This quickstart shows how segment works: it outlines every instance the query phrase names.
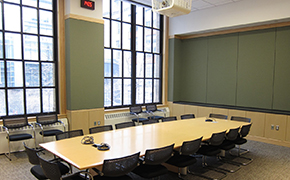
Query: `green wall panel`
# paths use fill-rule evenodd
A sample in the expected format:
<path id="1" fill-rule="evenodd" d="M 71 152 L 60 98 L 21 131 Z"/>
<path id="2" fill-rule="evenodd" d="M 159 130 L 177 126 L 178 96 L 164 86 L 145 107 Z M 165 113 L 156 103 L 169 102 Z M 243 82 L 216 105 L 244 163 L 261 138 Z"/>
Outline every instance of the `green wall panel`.
<path id="1" fill-rule="evenodd" d="M 104 98 L 104 56 L 103 52 L 104 50 L 103 45 L 104 39 L 103 41 L 104 28 L 103 24 L 96 23 L 73 19 L 70 18 L 65 20 L 66 48 L 66 79 L 67 101 L 67 109 L 72 110 L 86 109 L 99 108 L 103 108 Z"/>
<path id="2" fill-rule="evenodd" d="M 180 94 L 180 101 L 199 102 L 206 103 L 206 97 L 207 63 L 207 38 L 198 38 L 194 39 L 183 40 L 182 47 L 182 52 L 181 57 L 178 61 L 181 67 L 180 74 L 181 79 L 180 80 L 180 85 L 181 89 Z"/>
<path id="3" fill-rule="evenodd" d="M 276 54 L 275 67 L 274 94 L 273 105 L 273 109 L 276 109 L 290 111 L 290 57 L 290 27 L 282 27 L 284 28 L 279 28 L 277 29 L 276 44 Z"/>
<path id="4" fill-rule="evenodd" d="M 272 109 L 273 84 L 274 66 L 275 42 L 275 29 L 268 29 L 266 30 L 255 31 L 240 33 L 239 40 L 239 50 L 238 65 L 237 98 L 237 105 L 240 106 L 250 107 Z"/>
<path id="5" fill-rule="evenodd" d="M 238 42 L 238 38 L 237 34 L 231 34 L 227 35 L 214 36 L 209 38 L 208 53 L 208 58 L 207 91 L 207 103 L 220 104 L 235 105 L 236 99 L 236 78 L 237 68 Z"/>

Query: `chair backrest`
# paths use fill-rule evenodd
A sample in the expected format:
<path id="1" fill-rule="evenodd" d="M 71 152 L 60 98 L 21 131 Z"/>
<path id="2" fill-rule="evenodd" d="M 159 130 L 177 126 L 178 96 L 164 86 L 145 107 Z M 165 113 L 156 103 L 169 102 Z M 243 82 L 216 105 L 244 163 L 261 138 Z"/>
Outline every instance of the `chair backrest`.
<path id="1" fill-rule="evenodd" d="M 153 149 L 146 150 L 144 160 L 145 164 L 152 165 L 157 165 L 167 161 L 172 155 L 173 151 L 174 144 L 170 145 L 165 147 Z"/>
<path id="2" fill-rule="evenodd" d="M 226 135 L 226 139 L 232 141 L 236 140 L 239 135 L 239 133 L 240 127 L 232 129 L 230 129 L 228 133 Z"/>
<path id="3" fill-rule="evenodd" d="M 142 121 L 142 125 L 151 124 L 155 123 L 159 123 L 159 120 L 157 119 L 149 119 L 145 121 Z"/>
<path id="4" fill-rule="evenodd" d="M 53 162 L 50 162 L 38 156 L 43 172 L 48 179 L 53 180 L 60 180 L 61 176 L 62 176 L 59 168 L 58 164 Z"/>
<path id="5" fill-rule="evenodd" d="M 213 133 L 211 137 L 208 141 L 210 145 L 217 146 L 219 146 L 224 141 L 226 133 L 226 131 L 222 131 L 224 132 L 214 133 Z"/>
<path id="6" fill-rule="evenodd" d="M 24 127 L 28 125 L 28 122 L 27 117 L 20 117 L 18 118 L 3 118 L 3 126 L 7 127 L 9 129 L 13 129 L 20 128 Z"/>
<path id="7" fill-rule="evenodd" d="M 242 126 L 240 130 L 240 132 L 239 132 L 241 137 L 246 137 L 249 133 L 252 123 L 251 124 L 245 125 Z"/>
<path id="8" fill-rule="evenodd" d="M 39 152 L 34 149 L 27 147 L 25 143 L 23 141 L 24 148 L 25 146 L 26 153 L 28 157 L 30 163 L 34 165 L 38 165 L 40 164 L 39 159 L 37 153 L 37 152 Z"/>
<path id="9" fill-rule="evenodd" d="M 113 130 L 113 129 L 112 125 L 103 125 L 105 126 L 100 126 L 89 128 L 89 133 L 91 134 L 101 132 Z"/>
<path id="10" fill-rule="evenodd" d="M 191 155 L 196 153 L 200 147 L 201 146 L 201 142 L 203 137 L 190 141 L 187 141 L 183 142 L 183 143 L 180 149 L 180 154 L 185 155 Z"/>
<path id="11" fill-rule="evenodd" d="M 219 114 L 210 113 L 209 117 L 214 118 L 222 119 L 226 119 L 229 117 L 227 115 Z"/>
<path id="12" fill-rule="evenodd" d="M 131 106 L 130 108 L 129 106 L 130 112 L 130 113 L 134 113 L 138 114 L 142 112 L 142 106 Z"/>
<path id="13" fill-rule="evenodd" d="M 131 121 L 129 122 L 127 122 L 115 124 L 115 128 L 117 129 L 128 128 L 126 127 L 131 127 L 135 126 L 135 123 Z"/>
<path id="14" fill-rule="evenodd" d="M 75 130 L 63 132 L 58 134 L 56 134 L 56 140 L 58 140 L 70 138 L 79 136 L 83 136 L 83 130 L 81 129 L 77 130 Z"/>
<path id="15" fill-rule="evenodd" d="M 53 114 L 49 115 L 42 115 L 36 116 L 36 119 L 37 123 L 42 124 L 40 125 L 44 125 L 53 124 L 59 122 L 58 119 L 57 114 Z"/>
<path id="16" fill-rule="evenodd" d="M 124 157 L 113 159 L 108 160 L 104 160 L 103 165 L 102 172 L 104 176 L 111 177 L 115 177 L 122 176 L 127 174 L 133 170 L 138 166 L 139 162 L 139 160 L 140 152 Z"/>
<path id="17" fill-rule="evenodd" d="M 176 116 L 172 116 L 170 117 L 166 117 L 162 118 L 162 122 L 175 121 L 177 120 L 177 117 Z"/>
<path id="18" fill-rule="evenodd" d="M 153 112 L 157 110 L 157 108 L 156 104 L 152 104 L 150 105 L 146 105 L 145 108 L 146 106 L 146 111 Z"/>
<path id="19" fill-rule="evenodd" d="M 185 115 L 181 115 L 181 119 L 190 119 L 195 118 L 195 115 L 193 114 L 183 114 Z"/>
<path id="20" fill-rule="evenodd" d="M 239 121 L 246 122 L 251 122 L 251 118 L 242 117 L 236 116 L 231 116 L 231 120 Z"/>

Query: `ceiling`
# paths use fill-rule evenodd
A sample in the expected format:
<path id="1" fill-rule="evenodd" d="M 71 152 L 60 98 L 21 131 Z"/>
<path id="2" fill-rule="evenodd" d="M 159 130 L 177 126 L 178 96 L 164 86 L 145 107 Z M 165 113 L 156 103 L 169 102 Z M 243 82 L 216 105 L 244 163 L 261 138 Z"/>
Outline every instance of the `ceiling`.
<path id="1" fill-rule="evenodd" d="M 211 8 L 223 5 L 225 4 L 234 3 L 238 1 L 242 1 L 240 0 L 192 0 L 192 6 L 191 11 L 196 11 L 208 8 Z M 151 5 L 151 0 L 134 0 L 140 2 L 144 4 Z M 162 0 L 157 0 L 160 1 Z"/>

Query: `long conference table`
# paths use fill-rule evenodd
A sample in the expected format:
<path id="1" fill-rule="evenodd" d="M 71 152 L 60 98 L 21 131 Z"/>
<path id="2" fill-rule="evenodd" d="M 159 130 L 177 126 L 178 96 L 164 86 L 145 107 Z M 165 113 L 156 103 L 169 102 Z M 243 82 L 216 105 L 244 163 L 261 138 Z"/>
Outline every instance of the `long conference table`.
<path id="1" fill-rule="evenodd" d="M 175 148 L 180 147 L 184 141 L 194 140 L 202 136 L 204 141 L 211 137 L 212 133 L 216 133 L 245 125 L 250 123 L 230 120 L 226 120 L 216 119 L 212 122 L 205 122 L 205 117 L 199 118 L 158 123 L 154 124 L 143 125 L 121 129 L 92 134 L 88 136 L 93 136 L 95 144 L 106 143 L 110 145 L 110 150 L 105 151 L 101 151 L 91 145 L 86 145 L 81 143 L 83 136 L 66 139 L 40 144 L 40 146 L 72 165 L 81 170 L 87 169 L 100 166 L 103 164 L 104 159 L 110 159 L 117 158 L 133 154 L 140 151 L 140 156 L 145 155 L 145 150 L 155 148 L 166 146 L 175 143 Z"/>

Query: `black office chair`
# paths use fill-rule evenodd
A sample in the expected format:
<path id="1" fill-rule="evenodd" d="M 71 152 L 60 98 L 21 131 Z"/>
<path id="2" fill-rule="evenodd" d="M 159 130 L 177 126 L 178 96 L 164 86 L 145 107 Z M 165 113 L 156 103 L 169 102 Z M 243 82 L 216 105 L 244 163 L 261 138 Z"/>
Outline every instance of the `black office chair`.
<path id="1" fill-rule="evenodd" d="M 132 121 L 139 124 L 141 122 L 148 120 L 147 118 L 141 118 L 140 119 L 139 114 L 143 112 L 142 109 L 142 107 L 140 106 L 131 106 L 132 107 L 129 107 L 130 111 L 130 115 L 131 114 L 135 116 L 137 117 L 135 118 L 133 118 Z"/>
<path id="2" fill-rule="evenodd" d="M 59 134 L 56 135 L 56 140 L 60 140 L 70 138 L 79 136 L 83 136 L 83 130 L 81 129 L 77 130 L 75 130 L 63 132 Z"/>
<path id="3" fill-rule="evenodd" d="M 251 118 L 242 117 L 238 116 L 231 116 L 231 120 L 245 122 L 249 122 L 250 123 L 251 122 Z"/>
<path id="4" fill-rule="evenodd" d="M 193 114 L 183 114 L 185 115 L 181 115 L 181 119 L 190 119 L 195 118 L 195 115 Z"/>
<path id="5" fill-rule="evenodd" d="M 212 118 L 225 119 L 229 118 L 228 117 L 227 115 L 220 114 L 210 113 L 209 117 Z"/>
<path id="6" fill-rule="evenodd" d="M 58 120 L 57 114 L 52 114 L 54 115 L 40 115 L 36 116 L 36 122 L 35 124 L 39 126 L 41 129 L 41 131 L 39 132 L 42 137 L 42 142 L 44 142 L 44 137 L 55 136 L 55 135 L 63 132 L 64 130 L 65 132 L 65 125 L 62 121 Z M 63 125 L 63 131 L 58 129 L 52 129 L 44 130 L 45 125 L 46 126 L 49 126 L 54 124 L 58 124 L 59 123 Z"/>
<path id="7" fill-rule="evenodd" d="M 126 175 L 136 168 L 139 164 L 139 160 L 140 152 L 131 155 L 119 158 L 114 159 L 104 160 L 102 168 L 102 171 L 99 170 L 95 168 L 93 168 L 94 171 L 98 173 L 98 175 L 93 177 L 95 178 L 93 179 L 102 180 L 114 180 L 112 179 L 121 180 L 132 180 L 131 176 Z"/>
<path id="8" fill-rule="evenodd" d="M 113 130 L 113 129 L 112 125 L 103 125 L 105 126 L 100 126 L 89 128 L 89 132 L 90 134 L 102 132 L 107 131 Z"/>
<path id="9" fill-rule="evenodd" d="M 126 127 L 131 127 L 135 126 L 135 124 L 132 120 L 132 122 L 127 122 L 119 123 L 115 124 L 115 128 L 117 129 L 128 128 Z"/>
<path id="10" fill-rule="evenodd" d="M 161 118 L 165 117 L 165 112 L 162 110 L 157 109 L 157 108 L 156 104 L 152 104 L 150 105 L 146 105 L 145 108 L 146 106 L 146 111 L 149 115 L 148 119 L 163 119 Z M 164 113 L 164 116 L 158 116 L 153 114 L 157 111 L 160 111 Z"/>
<path id="11" fill-rule="evenodd" d="M 142 124 L 143 125 L 157 123 L 159 123 L 159 120 L 157 119 L 147 119 L 147 121 L 143 121 Z"/>
<path id="12" fill-rule="evenodd" d="M 5 155 L 11 162 L 11 152 L 10 143 L 16 141 L 22 141 L 30 139 L 34 139 L 34 146 L 36 147 L 35 131 L 33 126 L 32 125 L 28 123 L 27 117 L 22 117 L 18 118 L 4 118 L 3 121 L 3 128 L 5 129 L 6 133 L 6 138 L 8 142 L 8 144 L 9 154 L 5 153 Z M 32 132 L 30 133 L 26 132 L 28 131 Z"/>
<path id="13" fill-rule="evenodd" d="M 180 172 L 180 168 L 184 168 L 196 163 L 196 158 L 191 155 L 193 155 L 197 152 L 201 145 L 202 137 L 201 138 L 190 141 L 184 141 L 182 145 L 178 152 L 175 152 L 173 157 L 172 157 L 167 161 L 165 162 L 172 165 L 178 167 L 178 176 L 180 179 L 184 179 L 181 176 Z"/>
<path id="14" fill-rule="evenodd" d="M 26 146 L 24 142 L 23 143 L 23 144 L 25 148 L 29 161 L 32 165 L 34 165 L 30 170 L 30 171 L 37 179 L 41 180 L 48 179 L 45 175 L 40 165 L 39 159 L 37 153 L 43 150 L 41 149 L 33 149 Z M 56 161 L 57 164 L 60 170 L 60 173 L 63 175 L 68 173 L 69 172 L 69 168 L 65 165 L 62 163 L 58 161 Z M 52 161 L 54 161 L 53 159 Z"/>
<path id="15" fill-rule="evenodd" d="M 176 121 L 177 119 L 177 117 L 176 116 L 172 116 L 170 117 L 166 117 L 162 118 L 162 122 Z"/>
<path id="16" fill-rule="evenodd" d="M 249 133 L 252 123 L 251 124 L 245 125 L 242 126 L 240 130 L 239 135 L 236 140 L 230 141 L 232 142 L 236 145 L 238 145 L 238 150 L 237 155 L 234 155 L 240 158 L 242 158 L 248 160 L 247 162 L 239 163 L 242 165 L 247 165 L 253 161 L 253 159 L 251 158 L 246 157 L 242 156 L 240 156 L 249 152 L 249 151 L 250 150 L 241 148 L 241 145 L 245 144 L 247 141 L 247 139 L 245 138 Z M 233 155 L 232 152 L 231 155 Z M 243 152 L 240 151 L 242 150 Z"/>
<path id="17" fill-rule="evenodd" d="M 219 178 L 212 178 L 215 179 L 221 179 L 225 177 L 226 177 L 227 173 L 223 171 L 217 169 L 213 167 L 208 165 L 206 161 L 206 157 L 209 156 L 214 156 L 218 157 L 218 156 L 221 152 L 221 148 L 220 150 L 219 145 L 221 145 L 225 139 L 226 131 L 222 131 L 224 132 L 217 133 L 213 133 L 210 139 L 206 141 L 204 141 L 201 147 L 197 152 L 197 154 L 199 154 L 203 155 L 202 160 L 202 165 L 205 169 L 206 168 L 213 170 L 218 173 L 222 174 L 223 175 Z M 203 174 L 195 174 L 197 175 L 208 179 L 213 179 Z"/>
<path id="18" fill-rule="evenodd" d="M 42 169 L 44 174 L 47 178 L 47 179 L 54 180 L 61 180 L 59 179 L 66 180 L 82 180 L 87 179 L 87 175 L 89 178 L 89 179 L 93 179 L 93 177 L 89 172 L 85 171 L 80 171 L 65 175 L 63 175 L 59 166 L 57 162 L 51 162 L 42 158 L 38 156 L 40 163 Z"/>
<path id="19" fill-rule="evenodd" d="M 173 150 L 174 144 L 168 146 L 160 148 L 146 150 L 145 155 L 143 159 L 142 164 L 133 170 L 134 173 L 144 178 L 152 178 L 157 177 L 162 175 L 167 174 L 168 171 L 166 167 L 162 165 L 161 164 L 167 161 L 173 154 Z"/>

